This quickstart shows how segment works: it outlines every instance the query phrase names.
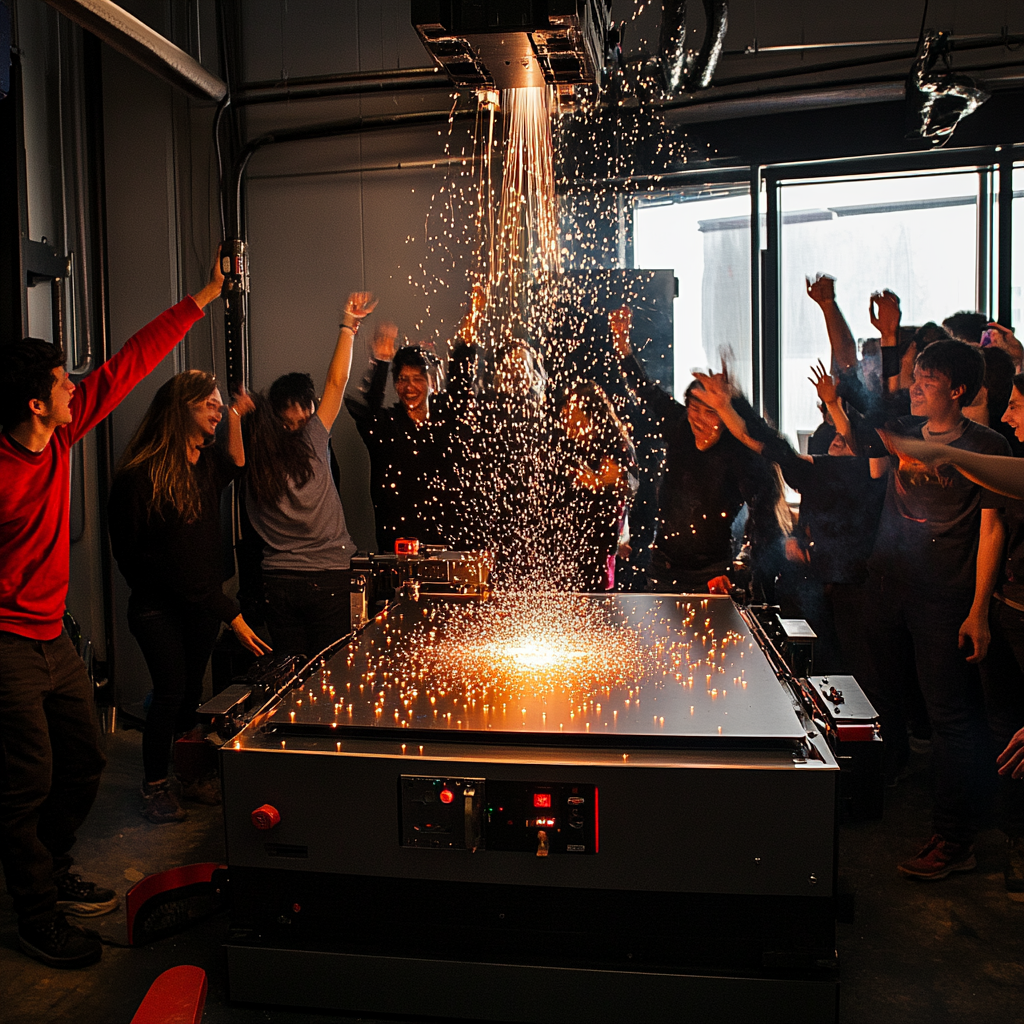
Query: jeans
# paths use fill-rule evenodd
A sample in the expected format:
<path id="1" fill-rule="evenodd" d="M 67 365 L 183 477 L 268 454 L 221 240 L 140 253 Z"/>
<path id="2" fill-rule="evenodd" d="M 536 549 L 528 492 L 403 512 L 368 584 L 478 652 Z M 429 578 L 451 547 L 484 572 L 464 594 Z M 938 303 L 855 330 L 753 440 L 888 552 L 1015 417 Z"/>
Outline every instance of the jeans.
<path id="1" fill-rule="evenodd" d="M 304 572 L 264 572 L 266 617 L 275 653 L 314 656 L 349 632 L 351 627 L 350 576 L 348 570 L 323 570 Z"/>
<path id="2" fill-rule="evenodd" d="M 992 757 L 1003 750 L 1010 739 L 1024 724 L 1024 614 L 994 599 L 990 611 L 991 643 L 987 657 L 980 668 L 989 728 L 993 743 Z M 1011 839 L 1024 835 L 1024 780 L 998 775 L 999 794 L 998 825 Z"/>
<path id="3" fill-rule="evenodd" d="M 967 663 L 958 645 L 958 632 L 970 609 L 973 595 L 944 595 L 911 588 L 889 578 L 871 576 L 866 587 L 863 611 L 872 668 L 860 682 L 880 715 L 888 771 L 898 769 L 908 758 L 907 715 L 907 681 L 900 666 L 906 664 L 905 654 L 912 651 L 920 687 L 932 726 L 934 788 L 933 831 L 951 842 L 971 843 L 979 828 L 992 787 L 993 773 L 978 668 Z"/>
<path id="4" fill-rule="evenodd" d="M 131 598 L 128 609 L 128 626 L 142 649 L 153 684 L 153 695 L 143 734 L 143 760 L 145 781 L 158 782 L 168 776 L 172 742 L 175 735 L 189 731 L 197 724 L 196 710 L 201 701 L 205 671 L 220 629 L 220 621 L 206 613 L 190 608 L 154 608 Z"/>
<path id="5" fill-rule="evenodd" d="M 0 859 L 19 922 L 44 925 L 53 914 L 58 896 L 53 877 L 69 870 L 75 834 L 87 816 L 97 794 L 105 758 L 100 748 L 91 683 L 84 665 L 65 632 L 52 641 L 39 641 L 0 631 Z"/>

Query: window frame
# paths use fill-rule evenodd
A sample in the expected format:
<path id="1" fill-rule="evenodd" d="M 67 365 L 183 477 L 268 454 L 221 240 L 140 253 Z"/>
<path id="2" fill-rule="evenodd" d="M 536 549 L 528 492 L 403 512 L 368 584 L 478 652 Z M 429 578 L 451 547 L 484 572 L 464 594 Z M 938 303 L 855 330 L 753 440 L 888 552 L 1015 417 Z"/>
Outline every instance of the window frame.
<path id="1" fill-rule="evenodd" d="M 750 349 L 752 372 L 751 403 L 774 421 L 779 423 L 782 395 L 781 267 L 781 187 L 802 180 L 868 176 L 912 172 L 972 171 L 978 173 L 978 241 L 976 293 L 979 302 L 1003 324 L 1010 323 L 1012 293 L 1013 167 L 1024 159 L 1024 145 L 977 147 L 762 165 L 736 165 L 690 170 L 629 182 L 635 188 L 634 201 L 655 191 L 672 191 L 681 187 L 749 182 L 751 200 L 750 265 L 751 276 Z M 632 227 L 628 249 L 632 252 Z"/>

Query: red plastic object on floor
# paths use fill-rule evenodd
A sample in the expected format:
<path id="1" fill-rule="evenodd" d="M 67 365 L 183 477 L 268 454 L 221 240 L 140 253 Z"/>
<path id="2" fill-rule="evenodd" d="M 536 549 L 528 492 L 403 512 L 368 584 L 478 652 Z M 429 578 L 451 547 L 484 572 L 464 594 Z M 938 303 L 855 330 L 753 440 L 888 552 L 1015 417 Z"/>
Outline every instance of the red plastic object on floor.
<path id="1" fill-rule="evenodd" d="M 198 967 L 189 965 L 181 965 L 165 971 L 154 981 L 132 1019 L 130 1024 L 200 1024 L 203 1016 L 207 992 L 207 979 L 205 971 Z"/>
<path id="2" fill-rule="evenodd" d="M 215 871 L 226 869 L 226 866 L 215 862 L 209 862 L 182 866 L 145 877 L 130 888 L 126 894 L 125 901 L 128 945 L 136 945 L 145 940 L 135 934 L 136 919 L 147 903 L 164 899 L 171 900 L 176 892 L 187 888 L 211 883 Z"/>

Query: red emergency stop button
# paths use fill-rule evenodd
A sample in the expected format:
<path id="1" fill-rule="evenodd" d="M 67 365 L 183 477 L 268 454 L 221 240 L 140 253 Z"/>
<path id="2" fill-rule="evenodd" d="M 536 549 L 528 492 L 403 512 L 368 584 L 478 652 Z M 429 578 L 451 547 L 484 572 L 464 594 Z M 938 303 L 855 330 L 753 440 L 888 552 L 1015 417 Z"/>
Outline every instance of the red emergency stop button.
<path id="1" fill-rule="evenodd" d="M 265 804 L 252 812 L 251 819 L 253 824 L 257 829 L 264 830 L 269 830 L 276 826 L 280 821 L 280 814 L 276 808 L 269 804 Z"/>
<path id="2" fill-rule="evenodd" d="M 445 788 L 440 791 L 439 797 L 440 801 L 445 804 L 451 804 L 454 798 L 452 791 L 447 788 Z"/>

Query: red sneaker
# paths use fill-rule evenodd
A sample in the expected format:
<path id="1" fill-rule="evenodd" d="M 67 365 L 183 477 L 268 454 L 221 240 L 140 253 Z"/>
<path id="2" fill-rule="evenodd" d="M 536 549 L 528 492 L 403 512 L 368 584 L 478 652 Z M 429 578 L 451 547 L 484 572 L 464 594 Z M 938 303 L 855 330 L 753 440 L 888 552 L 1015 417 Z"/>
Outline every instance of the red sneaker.
<path id="1" fill-rule="evenodd" d="M 914 858 L 898 865 L 899 872 L 905 876 L 926 880 L 939 880 L 957 871 L 963 872 L 973 870 L 977 863 L 973 851 L 973 845 L 966 843 L 955 843 L 944 840 L 941 835 L 934 835 L 924 846 Z"/>

